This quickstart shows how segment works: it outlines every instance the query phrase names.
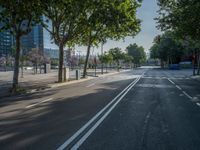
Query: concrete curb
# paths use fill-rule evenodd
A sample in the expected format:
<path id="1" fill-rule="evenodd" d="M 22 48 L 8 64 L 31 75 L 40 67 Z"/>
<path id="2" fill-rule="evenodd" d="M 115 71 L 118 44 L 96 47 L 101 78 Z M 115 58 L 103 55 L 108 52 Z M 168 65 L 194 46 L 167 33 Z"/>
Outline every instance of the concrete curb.
<path id="1" fill-rule="evenodd" d="M 90 80 L 95 78 L 97 77 L 90 77 L 92 76 L 88 77 L 84 79 L 70 81 L 62 83 L 48 84 L 47 87 L 52 88 L 61 87 L 67 85 L 78 83 L 79 83 Z M 101 74 L 97 76 L 98 78 L 101 77 L 105 77 L 105 76 L 117 74 L 122 72 L 131 71 L 129 70 L 124 70 L 120 72 L 107 73 L 102 75 Z"/>
<path id="2" fill-rule="evenodd" d="M 43 88 L 39 88 L 28 90 L 27 89 L 26 93 L 23 93 L 19 95 L 30 94 L 35 93 L 48 90 L 55 88 L 64 86 L 73 84 L 78 83 L 79 83 L 90 80 L 96 78 L 104 77 L 107 76 L 116 74 L 129 71 L 132 69 L 128 69 L 130 70 L 125 70 L 118 72 L 108 73 L 101 75 L 101 74 L 95 77 L 90 76 L 84 79 L 70 81 L 62 83 L 59 83 L 47 84 L 46 89 L 45 87 Z M 5 95 L 0 96 L 0 98 L 12 96 L 9 94 L 5 94 Z M 15 95 L 11 95 L 13 96 Z"/>
<path id="3" fill-rule="evenodd" d="M 61 83 L 48 84 L 47 87 L 52 88 L 60 87 L 63 86 L 73 84 L 82 82 L 93 79 L 94 78 L 96 77 L 86 77 L 88 78 L 77 80 L 69 81 Z"/>

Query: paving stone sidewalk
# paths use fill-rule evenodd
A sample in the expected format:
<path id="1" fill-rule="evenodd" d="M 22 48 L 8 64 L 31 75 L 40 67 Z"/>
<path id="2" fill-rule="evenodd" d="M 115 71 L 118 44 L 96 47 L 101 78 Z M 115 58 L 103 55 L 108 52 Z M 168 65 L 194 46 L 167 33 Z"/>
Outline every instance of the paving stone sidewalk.
<path id="1" fill-rule="evenodd" d="M 50 85 L 55 84 L 57 81 L 57 74 L 58 74 L 57 70 L 54 70 L 47 74 L 34 74 L 31 72 L 24 72 L 24 75 L 22 79 L 21 74 L 19 74 L 19 84 L 22 89 L 26 89 L 27 90 L 26 92 L 38 91 L 50 88 L 49 84 Z M 11 71 L 7 72 L 0 72 L 0 98 L 3 97 L 8 96 L 10 95 L 9 90 L 12 85 L 12 80 L 13 72 Z M 69 82 L 75 80 L 76 78 L 75 74 L 75 70 L 70 70 L 70 77 Z M 94 70 L 89 70 L 88 73 L 89 76 L 94 76 Z M 116 70 L 110 70 L 109 73 L 116 72 Z M 101 74 L 100 70 L 97 70 L 97 75 L 100 74 Z"/>

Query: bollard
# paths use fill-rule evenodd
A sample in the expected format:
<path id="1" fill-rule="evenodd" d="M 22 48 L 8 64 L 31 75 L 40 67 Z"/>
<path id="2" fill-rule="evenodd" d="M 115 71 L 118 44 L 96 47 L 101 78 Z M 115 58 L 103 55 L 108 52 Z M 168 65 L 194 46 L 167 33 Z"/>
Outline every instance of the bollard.
<path id="1" fill-rule="evenodd" d="M 76 70 L 76 80 L 79 80 L 80 78 L 80 70 Z"/>
<path id="2" fill-rule="evenodd" d="M 63 80 L 65 81 L 69 81 L 69 68 L 64 67 L 63 70 Z"/>

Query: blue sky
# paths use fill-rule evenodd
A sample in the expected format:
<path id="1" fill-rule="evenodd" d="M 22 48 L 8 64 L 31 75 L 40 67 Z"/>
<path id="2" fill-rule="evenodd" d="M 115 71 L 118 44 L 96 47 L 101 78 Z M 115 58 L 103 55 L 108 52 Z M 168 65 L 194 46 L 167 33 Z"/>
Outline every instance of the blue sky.
<path id="1" fill-rule="evenodd" d="M 125 38 L 125 41 L 109 41 L 104 45 L 104 49 L 105 51 L 111 49 L 109 48 L 119 47 L 123 49 L 123 50 L 130 44 L 136 43 L 140 46 L 143 46 L 147 52 L 152 45 L 153 40 L 156 35 L 160 34 L 160 30 L 159 32 L 156 28 L 156 23 L 154 19 L 155 18 L 157 14 L 156 12 L 158 9 L 158 7 L 156 3 L 156 0 L 143 0 L 142 5 L 138 10 L 137 14 L 138 18 L 142 20 L 141 28 L 141 32 L 134 38 L 129 37 Z M 86 47 L 76 47 L 77 52 L 78 51 L 81 51 L 82 55 L 86 53 Z M 94 51 L 92 50 L 93 53 L 100 53 L 100 48 L 94 48 Z M 53 45 L 47 45 L 50 46 L 52 48 L 57 48 Z"/>
<path id="2" fill-rule="evenodd" d="M 160 31 L 156 29 L 156 22 L 154 19 L 157 15 L 158 5 L 157 7 L 156 0 L 143 0 L 142 5 L 138 10 L 137 14 L 138 18 L 142 20 L 141 28 L 141 32 L 135 37 L 133 38 L 129 37 L 125 38 L 125 41 L 121 40 L 122 41 L 109 41 L 104 45 L 104 49 L 107 50 L 111 49 L 109 48 L 119 47 L 123 49 L 123 50 L 130 44 L 136 43 L 140 46 L 143 46 L 145 49 L 145 51 L 148 51 L 152 45 L 153 40 L 156 35 L 160 34 Z M 95 48 L 94 53 L 100 53 L 100 48 Z M 87 50 L 83 50 L 83 53 L 87 52 L 85 51 Z M 82 50 L 83 46 L 79 49 Z"/>

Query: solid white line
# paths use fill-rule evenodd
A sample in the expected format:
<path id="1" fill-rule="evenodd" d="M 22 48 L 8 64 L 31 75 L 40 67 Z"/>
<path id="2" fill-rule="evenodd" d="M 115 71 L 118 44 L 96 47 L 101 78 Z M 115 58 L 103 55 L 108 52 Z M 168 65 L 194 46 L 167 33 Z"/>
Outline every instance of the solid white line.
<path id="1" fill-rule="evenodd" d="M 122 91 L 110 102 L 101 110 L 92 118 L 82 127 L 67 140 L 59 147 L 58 146 L 57 150 L 62 150 L 64 149 L 76 138 L 89 126 L 90 126 L 90 124 L 100 116 L 105 110 L 119 98 L 129 87 L 137 81 L 137 79 L 136 79 L 132 82 Z"/>
<path id="2" fill-rule="evenodd" d="M 168 78 L 168 82 L 169 80 L 172 84 L 176 85 L 175 84 L 172 80 Z"/>
<path id="3" fill-rule="evenodd" d="M 91 84 L 85 87 L 90 87 L 96 84 L 94 83 Z"/>
<path id="4" fill-rule="evenodd" d="M 112 105 L 112 107 L 101 117 L 89 131 L 70 149 L 73 150 L 77 150 L 83 143 L 93 132 L 104 120 L 111 112 L 124 97 L 135 85 L 140 79 L 142 77 L 139 77 L 135 83 L 129 87 L 125 93 L 116 101 L 114 105 Z"/>
<path id="5" fill-rule="evenodd" d="M 50 99 L 47 99 L 37 103 L 26 106 L 25 108 L 30 108 L 38 105 L 49 101 L 53 100 L 53 98 L 48 98 Z"/>

